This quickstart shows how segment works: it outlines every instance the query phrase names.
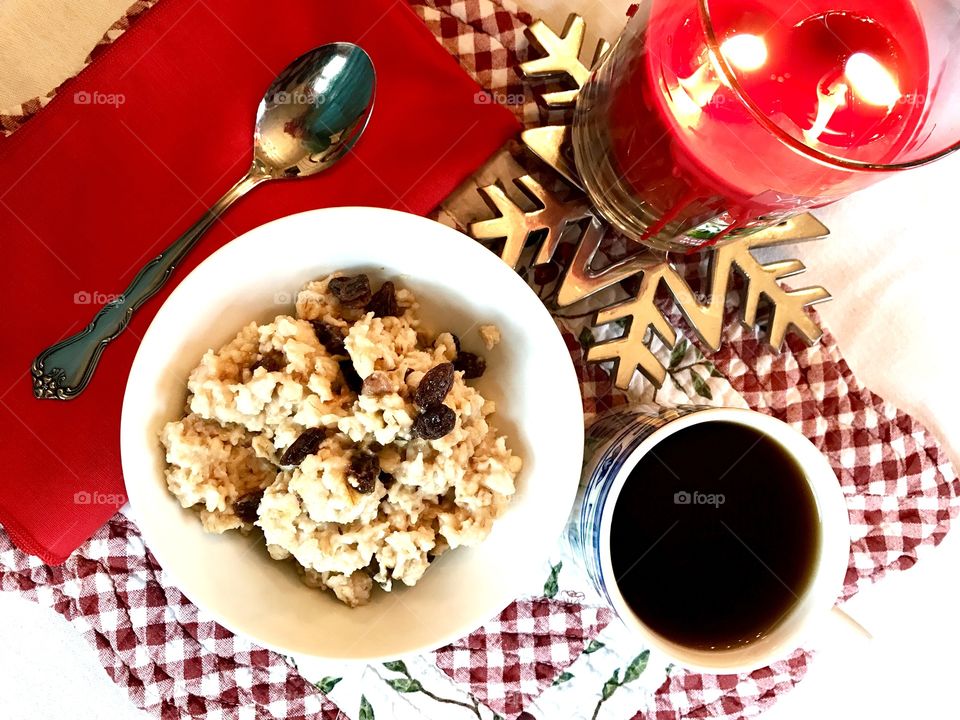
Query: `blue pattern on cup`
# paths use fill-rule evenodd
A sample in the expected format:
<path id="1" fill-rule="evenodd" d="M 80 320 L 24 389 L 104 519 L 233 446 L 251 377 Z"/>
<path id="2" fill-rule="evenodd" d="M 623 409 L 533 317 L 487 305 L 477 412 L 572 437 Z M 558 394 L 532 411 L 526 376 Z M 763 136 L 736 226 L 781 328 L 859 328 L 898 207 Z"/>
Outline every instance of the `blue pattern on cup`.
<path id="1" fill-rule="evenodd" d="M 600 524 L 614 481 L 638 446 L 655 431 L 672 421 L 696 411 L 707 409 L 707 406 L 682 406 L 675 408 L 661 408 L 650 405 L 636 405 L 610 411 L 602 416 L 588 428 L 586 439 L 587 455 L 570 533 L 570 542 L 582 557 L 586 571 L 598 592 L 610 603 L 610 597 L 601 568 L 601 547 Z"/>

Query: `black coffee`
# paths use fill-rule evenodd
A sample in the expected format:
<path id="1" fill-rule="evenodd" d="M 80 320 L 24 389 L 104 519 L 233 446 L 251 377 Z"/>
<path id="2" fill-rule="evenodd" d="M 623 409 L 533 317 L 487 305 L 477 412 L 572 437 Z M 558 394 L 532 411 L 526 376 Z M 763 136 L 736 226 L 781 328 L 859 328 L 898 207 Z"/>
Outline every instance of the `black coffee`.
<path id="1" fill-rule="evenodd" d="M 701 649 L 733 648 L 758 640 L 772 630 L 796 602 L 809 583 L 818 558 L 819 518 L 815 501 L 800 467 L 779 444 L 750 428 L 730 422 L 706 422 L 682 430 L 661 441 L 635 466 L 617 501 L 612 520 L 611 545 L 613 571 L 626 602 L 645 625 L 671 641 Z"/>

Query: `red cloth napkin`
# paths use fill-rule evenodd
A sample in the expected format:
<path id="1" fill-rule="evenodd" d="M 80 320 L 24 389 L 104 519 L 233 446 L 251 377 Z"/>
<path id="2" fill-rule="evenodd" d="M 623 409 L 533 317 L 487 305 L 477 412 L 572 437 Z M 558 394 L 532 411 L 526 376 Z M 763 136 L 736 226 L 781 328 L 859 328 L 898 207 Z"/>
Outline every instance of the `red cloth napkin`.
<path id="1" fill-rule="evenodd" d="M 314 0 L 294 0 L 266 5 L 255 0 L 164 0 L 80 75 L 61 89 L 49 107 L 0 147 L 0 226 L 4 275 L 0 295 L 0 330 L 5 340 L 0 357 L 0 406 L 4 466 L 0 478 L 0 521 L 16 544 L 53 565 L 61 562 L 111 516 L 125 499 L 120 467 L 118 432 L 123 389 L 139 340 L 167 293 L 203 258 L 239 234 L 277 217 L 313 208 L 340 205 L 375 205 L 426 214 L 518 129 L 512 115 L 500 106 L 473 102 L 477 88 L 404 3 L 390 0 L 337 3 Z M 87 390 L 71 402 L 35 400 L 29 367 L 38 351 L 83 327 L 109 294 L 122 292 L 141 264 L 178 236 L 244 172 L 250 164 L 253 117 L 258 101 L 276 73 L 301 53 L 324 42 L 355 41 L 371 54 L 378 76 L 376 105 L 368 127 L 354 151 L 331 170 L 313 178 L 265 184 L 240 201 L 204 238 L 164 289 L 136 314 L 128 329 L 108 347 Z M 316 238 L 318 243 L 348 242 L 348 238 Z"/>

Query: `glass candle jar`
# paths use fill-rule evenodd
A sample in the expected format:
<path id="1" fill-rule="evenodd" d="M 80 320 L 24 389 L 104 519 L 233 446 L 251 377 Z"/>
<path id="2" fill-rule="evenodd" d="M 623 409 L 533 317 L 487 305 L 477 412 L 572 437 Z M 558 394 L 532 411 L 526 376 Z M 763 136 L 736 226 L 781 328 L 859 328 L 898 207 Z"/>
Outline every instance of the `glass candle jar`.
<path id="1" fill-rule="evenodd" d="M 614 47 L 581 90 L 574 118 L 573 141 L 577 167 L 589 196 L 602 215 L 623 233 L 656 249 L 692 251 L 778 223 L 792 215 L 831 203 L 896 171 L 928 163 L 960 148 L 960 0 L 806 0 L 788 7 L 775 0 L 644 0 Z"/>

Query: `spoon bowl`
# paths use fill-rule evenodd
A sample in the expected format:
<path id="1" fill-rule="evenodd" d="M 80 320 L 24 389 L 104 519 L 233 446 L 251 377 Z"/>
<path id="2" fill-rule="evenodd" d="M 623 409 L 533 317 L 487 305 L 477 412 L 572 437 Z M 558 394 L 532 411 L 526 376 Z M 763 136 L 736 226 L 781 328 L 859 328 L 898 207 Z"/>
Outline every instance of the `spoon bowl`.
<path id="1" fill-rule="evenodd" d="M 351 43 L 337 42 L 310 51 L 291 63 L 270 85 L 257 110 L 254 143 L 254 160 L 272 177 L 294 177 L 311 175 L 329 167 L 349 150 L 363 131 L 372 111 L 376 80 L 372 61 L 363 49 Z"/>

